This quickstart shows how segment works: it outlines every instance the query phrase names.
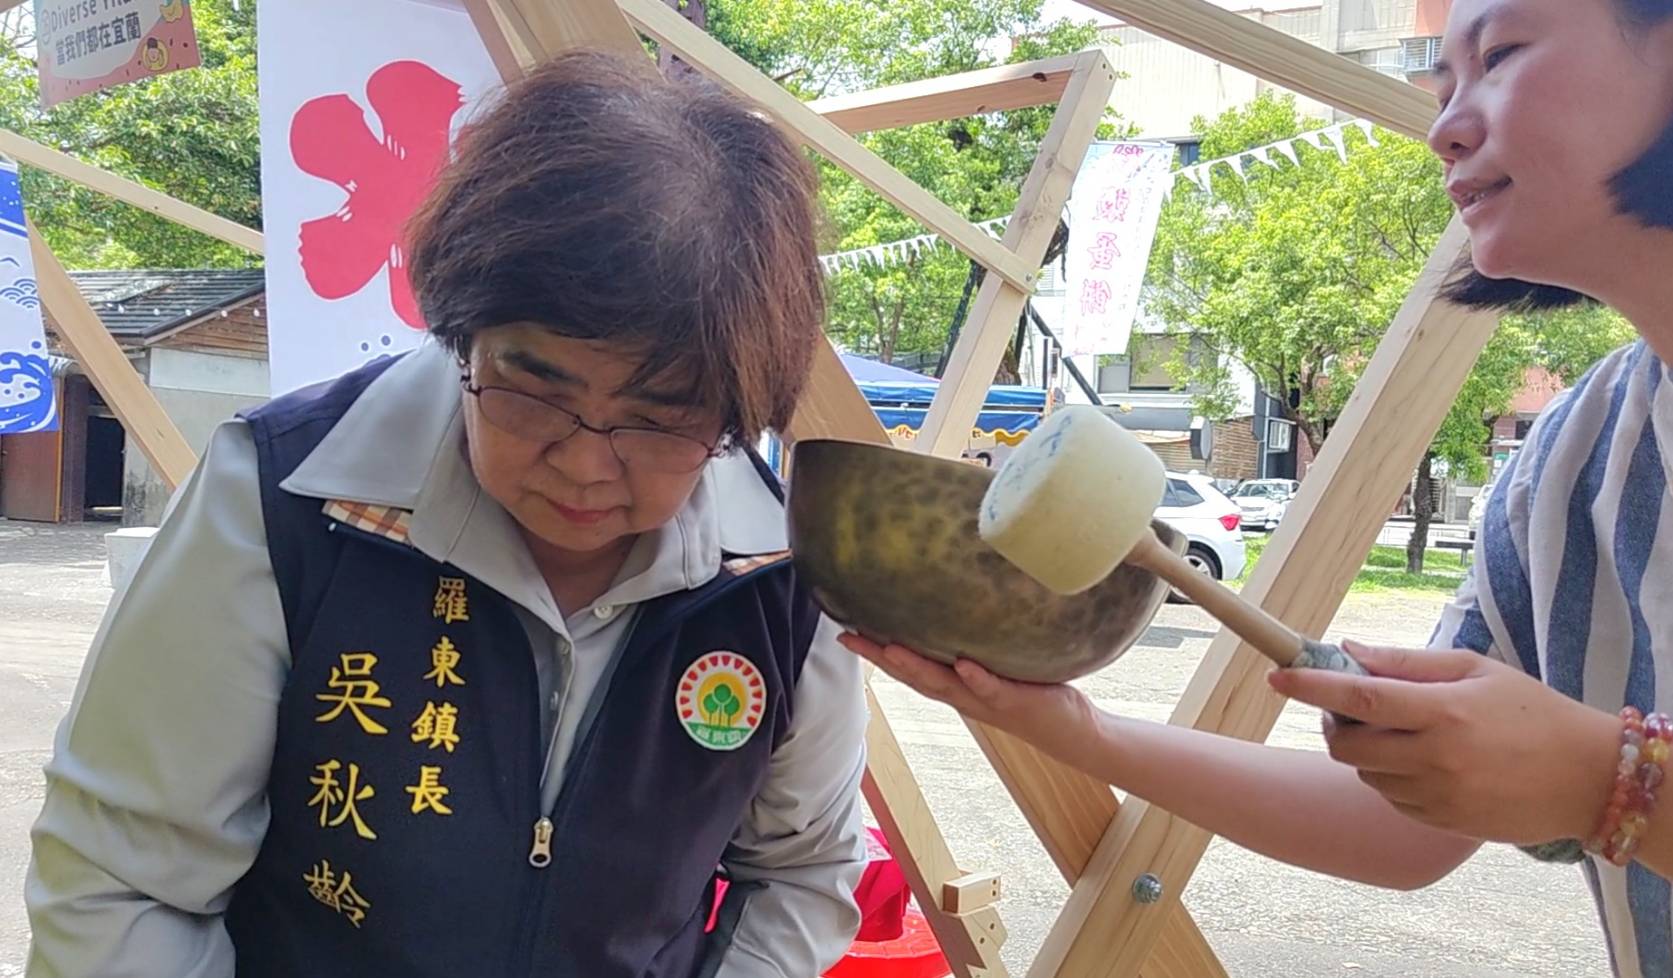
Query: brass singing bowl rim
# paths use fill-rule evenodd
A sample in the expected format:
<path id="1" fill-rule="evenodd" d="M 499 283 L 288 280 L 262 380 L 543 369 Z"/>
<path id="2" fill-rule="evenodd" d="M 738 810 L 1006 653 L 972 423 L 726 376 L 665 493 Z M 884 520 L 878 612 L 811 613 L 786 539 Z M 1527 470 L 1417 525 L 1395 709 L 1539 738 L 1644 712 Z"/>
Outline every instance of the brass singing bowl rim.
<path id="1" fill-rule="evenodd" d="M 1153 573 L 1123 563 L 1091 590 L 1068 596 L 1052 592 L 1006 560 L 980 539 L 975 525 L 980 501 L 994 472 L 984 467 L 888 446 L 833 439 L 799 441 L 793 450 L 788 505 L 790 545 L 798 572 L 825 613 L 840 624 L 877 642 L 903 644 L 942 662 L 968 657 L 1001 675 L 1032 682 L 1059 682 L 1085 675 L 1114 661 L 1138 640 L 1167 596 L 1170 587 Z M 1167 547 L 1184 553 L 1185 536 L 1154 520 L 1152 526 Z"/>

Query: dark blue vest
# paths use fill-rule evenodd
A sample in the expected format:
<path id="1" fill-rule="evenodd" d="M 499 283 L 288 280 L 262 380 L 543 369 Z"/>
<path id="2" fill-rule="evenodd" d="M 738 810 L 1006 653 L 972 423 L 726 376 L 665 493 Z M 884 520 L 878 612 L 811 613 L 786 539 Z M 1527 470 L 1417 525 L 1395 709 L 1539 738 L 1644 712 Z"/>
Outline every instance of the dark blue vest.
<path id="1" fill-rule="evenodd" d="M 555 812 L 541 811 L 539 784 L 545 761 L 535 668 L 525 632 L 507 600 L 471 577 L 353 519 L 327 517 L 321 501 L 277 488 L 385 367 L 386 361 L 271 403 L 248 414 L 258 453 L 268 541 L 287 623 L 293 664 L 281 701 L 269 788 L 272 820 L 256 863 L 238 886 L 227 917 L 241 976 L 540 976 L 544 978 L 691 978 L 714 969 L 739 908 L 729 897 L 720 928 L 708 934 L 716 867 L 767 773 L 771 751 L 789 728 L 793 690 L 819 617 L 785 560 L 723 573 L 713 583 L 645 605 L 612 675 L 599 687 L 603 707 L 578 737 Z M 550 863 L 538 868 L 530 855 L 550 818 Z"/>

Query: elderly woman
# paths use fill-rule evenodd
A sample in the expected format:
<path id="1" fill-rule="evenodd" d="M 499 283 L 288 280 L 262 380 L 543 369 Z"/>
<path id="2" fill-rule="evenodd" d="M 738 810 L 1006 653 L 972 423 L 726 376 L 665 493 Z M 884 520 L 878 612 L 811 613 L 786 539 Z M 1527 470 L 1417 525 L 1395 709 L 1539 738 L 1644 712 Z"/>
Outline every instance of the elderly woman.
<path id="1" fill-rule="evenodd" d="M 586 978 L 810 978 L 842 956 L 860 923 L 852 892 L 866 861 L 858 798 L 865 715 L 858 668 L 789 569 L 778 484 L 747 448 L 764 428 L 786 424 L 808 371 L 823 319 L 812 170 L 798 149 L 745 106 L 718 94 L 674 87 L 593 54 L 549 63 L 512 88 L 472 125 L 414 226 L 412 278 L 431 334 L 426 346 L 273 402 L 221 427 L 98 635 L 53 757 L 26 890 L 35 940 L 30 975 L 309 976 L 535 975 Z"/>
<path id="2" fill-rule="evenodd" d="M 1477 565 L 1424 652 L 1352 649 L 1376 678 L 1286 669 L 1270 675 L 1279 692 L 1368 722 L 1328 729 L 1330 755 L 1284 751 L 1178 728 L 1104 715 L 1072 688 L 1005 683 L 966 661 L 949 670 L 903 650 L 844 640 L 918 689 L 1257 852 L 1324 873 L 1392 887 L 1424 886 L 1450 873 L 1486 840 L 1519 844 L 1547 859 L 1580 860 L 1601 911 L 1612 962 L 1620 976 L 1673 975 L 1669 875 L 1673 875 L 1673 805 L 1659 805 L 1673 726 L 1659 711 L 1673 707 L 1673 535 L 1667 466 L 1673 458 L 1673 158 L 1673 0 L 1455 0 L 1437 69 L 1441 110 L 1429 138 L 1470 235 L 1473 265 L 1449 289 L 1457 302 L 1497 308 L 1551 307 L 1595 296 L 1630 318 L 1642 339 L 1608 358 L 1546 411 L 1492 497 Z"/>

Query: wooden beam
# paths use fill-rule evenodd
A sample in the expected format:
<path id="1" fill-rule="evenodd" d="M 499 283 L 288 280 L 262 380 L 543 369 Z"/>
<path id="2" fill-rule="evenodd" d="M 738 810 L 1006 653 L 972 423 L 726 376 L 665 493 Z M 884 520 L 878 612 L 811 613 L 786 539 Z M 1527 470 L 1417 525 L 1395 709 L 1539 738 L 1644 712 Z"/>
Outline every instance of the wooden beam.
<path id="1" fill-rule="evenodd" d="M 1437 289 L 1466 250 L 1467 232 L 1455 217 L 1372 359 L 1243 594 L 1304 634 L 1320 635 L 1331 620 L 1377 534 L 1497 323 L 1495 314 L 1469 311 L 1435 299 Z M 1131 798 L 1121 809 L 1036 960 L 1030 976 L 1124 976 L 1137 972 L 1149 955 L 1168 906 L 1177 902 L 1212 835 L 1144 801 Z M 1251 740 L 1265 739 L 1284 704 L 1262 681 L 1270 663 L 1222 629 L 1174 713 L 1173 723 Z M 1148 906 L 1136 903 L 1128 892 L 1134 879 L 1147 871 L 1163 881 L 1164 899 Z"/>
<path id="2" fill-rule="evenodd" d="M 866 400 L 832 346 L 826 342 L 819 345 L 807 385 L 803 392 L 789 431 L 782 433 L 788 442 L 813 438 L 833 438 L 887 445 L 891 443 L 873 408 Z"/>
<path id="3" fill-rule="evenodd" d="M 648 69 L 655 69 L 638 35 L 630 26 L 613 0 L 500 0 L 520 17 L 529 34 L 540 46 L 536 52 L 543 58 L 549 58 L 566 49 L 584 47 L 608 51 L 625 57 L 632 63 L 644 62 Z"/>
<path id="4" fill-rule="evenodd" d="M 519 13 L 510 6 L 507 0 L 463 0 L 466 9 L 502 81 L 509 82 L 519 77 L 540 60 L 535 54 L 536 45 L 531 31 Z"/>
<path id="5" fill-rule="evenodd" d="M 54 174 L 129 203 L 180 224 L 257 254 L 264 252 L 263 236 L 260 232 L 174 198 L 129 179 L 108 172 L 7 130 L 0 130 L 0 152 L 20 162 Z"/>
<path id="6" fill-rule="evenodd" d="M 1414 138 L 1424 137 L 1437 111 L 1433 96 L 1415 87 L 1204 0 L 1079 0 L 1083 4 L 1143 30 L 1278 85 Z"/>
<path id="7" fill-rule="evenodd" d="M 967 913 L 957 915 L 958 919 L 974 932 L 979 946 L 990 948 L 995 952 L 1004 944 L 1008 937 L 1008 933 L 998 912 L 997 906 L 986 906 Z"/>
<path id="8" fill-rule="evenodd" d="M 956 878 L 944 884 L 941 901 L 944 909 L 951 913 L 958 914 L 968 913 L 997 902 L 1001 896 L 1001 879 L 997 873 L 979 873 Z"/>
<path id="9" fill-rule="evenodd" d="M 1066 89 L 1077 56 L 1070 55 L 967 72 L 812 101 L 808 106 L 850 134 L 1056 103 Z"/>
<path id="10" fill-rule="evenodd" d="M 982 931 L 983 921 L 963 918 L 943 908 L 943 885 L 964 876 L 941 832 L 874 693 L 868 683 L 865 693 L 870 717 L 867 729 L 867 767 L 861 788 L 950 966 L 968 978 L 996 978 L 1008 974 L 998 952 L 998 944 Z"/>
<path id="11" fill-rule="evenodd" d="M 28 227 L 39 297 L 57 327 L 60 338 L 149 461 L 159 477 L 171 490 L 185 480 L 196 464 L 196 455 L 38 232 L 32 225 Z"/>
<path id="12" fill-rule="evenodd" d="M 620 0 L 621 10 L 646 34 L 669 48 L 700 71 L 776 119 L 792 135 L 853 174 L 859 180 L 994 273 L 1022 290 L 1031 290 L 1039 278 L 1039 268 L 1024 261 L 836 126 L 659 0 Z"/>
<path id="13" fill-rule="evenodd" d="M 1003 245 L 1031 268 L 1040 268 L 1083 159 L 1104 115 L 1115 80 L 1115 70 L 1099 50 L 1078 54 L 1076 67 L 1037 158 L 1019 194 L 1017 207 L 1003 237 Z M 978 291 L 966 329 L 960 335 L 914 445 L 918 451 L 956 458 L 967 444 L 970 431 L 991 386 L 1006 345 L 1027 300 L 1028 293 L 989 275 Z"/>

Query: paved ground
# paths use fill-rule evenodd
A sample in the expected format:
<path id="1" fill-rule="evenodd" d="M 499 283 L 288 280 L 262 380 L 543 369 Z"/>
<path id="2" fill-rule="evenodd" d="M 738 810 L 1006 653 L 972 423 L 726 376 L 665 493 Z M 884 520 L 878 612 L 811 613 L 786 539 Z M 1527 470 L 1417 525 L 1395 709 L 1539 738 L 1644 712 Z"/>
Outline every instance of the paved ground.
<path id="1" fill-rule="evenodd" d="M 1211 848 L 1184 899 L 1233 976 L 1404 978 L 1603 978 L 1608 974 L 1595 918 L 1576 871 L 1537 865 L 1511 849 L 1486 850 L 1451 878 L 1419 894 L 1392 893 L 1315 877 L 1216 842 Z M 102 528 L 48 529 L 0 521 L 0 978 L 20 976 L 28 942 L 20 889 L 28 855 L 27 832 L 41 801 L 39 773 L 110 591 L 104 579 Z M 877 690 L 946 833 L 965 867 L 1002 872 L 1007 893 L 1001 907 L 1011 936 L 1004 955 L 1013 973 L 1022 975 L 1068 892 L 953 714 L 884 680 Z M 1129 655 L 1085 684 L 1104 707 L 1134 716 L 1164 719 L 1181 693 L 1213 633 L 1210 620 L 1193 608 L 1169 607 Z M 1411 643 L 1423 641 L 1442 599 L 1427 595 L 1352 596 L 1335 623 L 1331 636 Z M 1286 746 L 1317 747 L 1317 720 L 1311 712 L 1291 707 L 1271 739 Z"/>

